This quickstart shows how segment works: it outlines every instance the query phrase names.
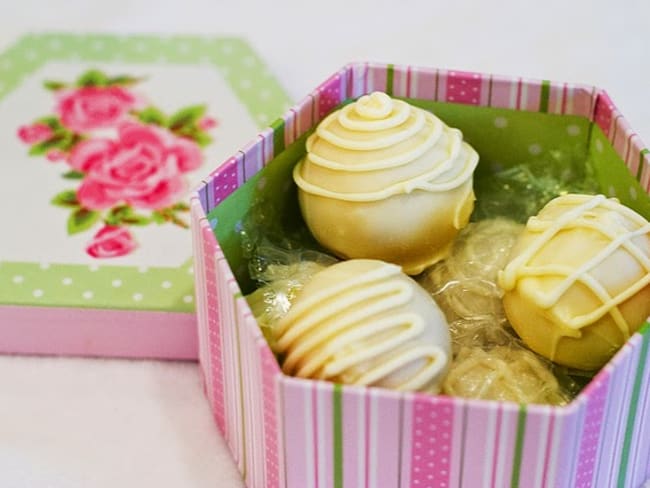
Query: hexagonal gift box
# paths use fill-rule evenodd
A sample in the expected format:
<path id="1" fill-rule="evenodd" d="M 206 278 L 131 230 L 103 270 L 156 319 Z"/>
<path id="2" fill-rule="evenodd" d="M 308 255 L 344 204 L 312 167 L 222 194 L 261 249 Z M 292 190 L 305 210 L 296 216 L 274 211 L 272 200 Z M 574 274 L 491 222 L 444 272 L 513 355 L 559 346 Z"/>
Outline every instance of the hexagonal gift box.
<path id="1" fill-rule="evenodd" d="M 650 368 L 647 364 L 650 327 L 643 326 L 567 407 L 490 402 L 350 386 L 283 376 L 242 294 L 251 291 L 237 226 L 261 193 L 267 195 L 269 205 L 288 218 L 297 213 L 290 173 L 292 166 L 304 153 L 304 138 L 328 112 L 346 101 L 379 89 L 434 111 L 449 124 L 459 128 L 481 156 L 482 164 L 511 165 L 547 151 L 568 150 L 588 160 L 603 192 L 616 197 L 646 217 L 650 216 L 647 194 L 650 186 L 650 161 L 647 150 L 603 90 L 588 86 L 426 68 L 360 63 L 342 68 L 208 177 L 193 198 L 192 211 L 197 283 L 200 356 L 206 392 L 216 420 L 249 487 L 271 488 L 448 487 L 637 487 L 650 475 Z"/>

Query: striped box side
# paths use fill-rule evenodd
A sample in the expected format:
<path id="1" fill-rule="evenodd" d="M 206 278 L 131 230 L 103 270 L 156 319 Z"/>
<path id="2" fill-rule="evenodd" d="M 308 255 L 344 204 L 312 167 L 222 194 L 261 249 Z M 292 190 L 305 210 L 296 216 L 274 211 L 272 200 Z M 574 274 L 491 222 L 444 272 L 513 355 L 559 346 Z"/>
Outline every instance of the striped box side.
<path id="1" fill-rule="evenodd" d="M 491 403 L 475 408 L 468 408 L 465 423 L 466 437 L 470 436 L 470 442 L 465 441 L 463 462 L 460 474 L 464 486 L 473 486 L 477 488 L 490 488 L 494 466 L 492 454 L 497 443 L 497 418 L 500 414 L 496 403 Z"/>
<path id="2" fill-rule="evenodd" d="M 632 442 L 632 447 L 629 459 L 628 466 L 632 472 L 628 482 L 634 486 L 639 486 L 650 477 L 650 427 L 650 374 L 648 356 L 650 353 L 650 329 L 646 328 L 643 339 L 646 343 L 642 345 L 645 349 L 637 367 L 637 377 L 640 378 L 639 383 L 639 394 L 637 402 L 638 408 L 636 415 L 636 420 L 633 428 L 634 436 Z M 638 370 L 644 368 L 642 372 Z"/>
<path id="3" fill-rule="evenodd" d="M 531 488 L 544 488 L 544 468 L 547 462 L 547 455 L 551 438 L 550 434 L 554 423 L 554 419 L 558 414 L 558 409 L 542 406 L 529 406 L 525 414 L 525 423 L 522 429 L 522 434 L 518 467 L 514 477 L 517 481 L 516 486 Z"/>
<path id="4" fill-rule="evenodd" d="M 211 406 L 214 402 L 211 386 L 210 365 L 210 355 L 208 351 L 207 302 L 206 269 L 204 263 L 205 259 L 203 229 L 205 221 L 205 215 L 200 201 L 200 197 L 197 192 L 190 198 L 190 212 L 194 270 L 197 323 L 198 347 L 198 357 L 204 390 Z"/>
<path id="5" fill-rule="evenodd" d="M 312 415 L 313 405 L 312 382 L 295 378 L 283 376 L 280 386 L 281 392 L 283 436 L 285 440 L 284 445 L 284 451 L 286 471 L 286 488 L 314 488 L 316 483 L 314 459 L 315 455 L 315 447 L 314 443 L 315 435 L 313 428 L 314 423 Z"/>
<path id="6" fill-rule="evenodd" d="M 632 374 L 634 361 L 631 356 L 635 355 L 638 359 L 638 348 L 633 348 L 627 343 L 620 352 L 605 366 L 610 372 L 610 385 L 605 406 L 605 411 L 603 419 L 603 429 L 601 435 L 594 482 L 594 486 L 615 486 L 618 473 L 618 465 L 620 461 L 622 443 L 628 412 L 627 408 L 633 382 Z"/>
<path id="7" fill-rule="evenodd" d="M 609 373 L 601 374 L 590 383 L 589 388 L 589 395 L 585 395 L 586 409 L 579 449 L 577 452 L 577 472 L 575 482 L 575 488 L 588 488 L 593 485 L 599 441 L 603 431 L 603 420 L 607 398 L 609 391 Z"/>
<path id="8" fill-rule="evenodd" d="M 283 448 L 283 444 L 280 431 L 278 410 L 279 406 L 278 397 L 278 389 L 281 373 L 278 364 L 265 339 L 261 338 L 256 341 L 257 352 L 261 366 L 262 381 L 263 420 L 264 454 L 265 470 L 265 488 L 279 488 L 283 486 L 281 458 L 280 454 Z"/>
<path id="9" fill-rule="evenodd" d="M 410 68 L 410 73 L 409 92 L 411 97 L 428 100 L 435 100 L 438 86 L 438 71 L 433 69 L 417 68 Z"/>
<path id="10" fill-rule="evenodd" d="M 642 465 L 644 458 L 639 457 L 639 451 L 647 448 L 648 438 L 640 436 L 641 426 L 648 414 L 648 410 L 645 410 L 648 385 L 648 348 L 650 344 L 650 326 L 646 325 L 642 330 L 643 334 L 636 334 L 632 340 L 627 344 L 635 352 L 627 356 L 632 365 L 632 384 L 627 397 L 627 414 L 622 437 L 620 438 L 621 452 L 616 482 L 618 486 L 635 486 L 645 480 L 645 470 Z"/>
<path id="11" fill-rule="evenodd" d="M 401 437 L 401 431 L 402 425 L 401 420 L 402 408 L 401 395 L 394 392 L 387 393 L 374 387 L 366 397 L 369 402 L 368 437 L 368 486 L 399 487 L 401 451 L 404 447 Z"/>
<path id="12" fill-rule="evenodd" d="M 219 256 L 217 260 L 218 288 L 218 311 L 219 323 L 224 324 L 222 329 L 223 345 L 224 386 L 225 398 L 226 440 L 241 473 L 245 473 L 244 430 L 243 408 L 242 399 L 243 394 L 242 387 L 242 375 L 238 335 L 239 331 L 235 310 L 234 297 L 236 283 L 225 257 Z"/>
<path id="13" fill-rule="evenodd" d="M 593 120 L 601 129 L 605 135 L 609 138 L 612 131 L 613 122 L 618 112 L 618 111 L 611 100 L 609 96 L 603 89 L 597 90 L 594 112 Z"/>
<path id="14" fill-rule="evenodd" d="M 431 486 L 436 487 L 451 486 L 453 476 L 462 470 L 460 455 L 463 447 L 459 445 L 460 438 L 454 435 L 454 426 L 458 421 L 462 422 L 462 408 L 457 410 L 456 405 L 463 402 L 446 397 L 437 397 L 421 394 L 413 395 L 412 410 L 411 452 L 410 469 L 410 480 L 411 486 Z"/>

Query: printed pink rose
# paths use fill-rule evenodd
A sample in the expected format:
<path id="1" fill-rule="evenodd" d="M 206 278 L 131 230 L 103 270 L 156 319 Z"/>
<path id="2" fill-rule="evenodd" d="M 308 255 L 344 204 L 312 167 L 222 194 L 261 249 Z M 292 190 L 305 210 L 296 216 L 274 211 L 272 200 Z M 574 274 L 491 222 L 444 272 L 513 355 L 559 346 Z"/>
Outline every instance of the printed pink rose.
<path id="1" fill-rule="evenodd" d="M 60 115 L 61 123 L 73 132 L 82 133 L 96 129 L 111 127 L 121 122 L 130 110 L 138 105 L 138 101 L 134 95 L 120 86 L 112 86 L 104 87 L 92 86 L 64 92 L 59 97 L 56 111 Z"/>
<path id="2" fill-rule="evenodd" d="M 48 151 L 46 155 L 47 160 L 54 163 L 65 159 L 67 154 L 60 150 L 56 149 L 51 149 L 53 150 Z"/>
<path id="3" fill-rule="evenodd" d="M 176 137 L 156 127 L 137 123 L 126 123 L 119 126 L 118 141 L 106 139 L 90 139 L 77 144 L 70 155 L 69 162 L 71 167 L 86 174 L 77 194 L 78 199 L 84 207 L 95 210 L 107 209 L 118 203 L 125 203 L 137 208 L 152 209 L 160 209 L 170 206 L 181 198 L 186 189 L 183 173 L 197 168 L 202 163 L 202 155 L 197 145 L 192 141 Z"/>
<path id="4" fill-rule="evenodd" d="M 123 256 L 131 253 L 137 248 L 137 244 L 128 229 L 124 227 L 111 226 L 106 225 L 96 233 L 91 242 L 86 246 L 86 253 L 95 258 L 109 258 Z"/>
<path id="5" fill-rule="evenodd" d="M 205 131 L 212 129 L 218 126 L 218 122 L 216 119 L 209 117 L 204 117 L 199 121 L 198 126 L 201 129 Z"/>
<path id="6" fill-rule="evenodd" d="M 18 136 L 25 144 L 35 144 L 43 142 L 51 138 L 53 134 L 53 130 L 46 123 L 36 123 L 34 124 L 21 126 L 18 130 Z"/>

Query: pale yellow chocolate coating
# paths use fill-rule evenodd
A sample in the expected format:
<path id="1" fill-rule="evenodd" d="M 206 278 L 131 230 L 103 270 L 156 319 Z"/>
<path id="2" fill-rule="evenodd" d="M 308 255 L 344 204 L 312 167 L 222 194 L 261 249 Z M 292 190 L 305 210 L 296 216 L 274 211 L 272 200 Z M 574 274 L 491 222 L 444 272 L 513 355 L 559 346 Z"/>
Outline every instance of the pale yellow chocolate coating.
<path id="1" fill-rule="evenodd" d="M 451 355 L 449 331 L 444 316 L 430 295 L 395 265 L 376 260 L 358 259 L 337 263 L 314 275 L 301 291 L 287 315 L 282 318 L 274 329 L 274 351 L 284 357 L 282 368 L 285 373 L 306 378 L 321 379 L 347 384 L 375 386 L 407 391 L 422 391 L 436 393 L 447 370 Z"/>
<path id="2" fill-rule="evenodd" d="M 433 114 L 379 92 L 365 96 L 326 117 L 307 141 L 307 156 L 294 167 L 293 177 L 299 189 L 299 200 L 304 219 L 315 238 L 330 251 L 344 258 L 368 258 L 379 259 L 400 265 L 407 274 L 418 274 L 426 267 L 446 257 L 452 241 L 460 229 L 466 225 L 473 209 L 474 197 L 471 178 L 478 161 L 478 155 L 462 138 L 461 132 L 447 126 Z"/>
<path id="3" fill-rule="evenodd" d="M 603 366 L 644 322 L 650 313 L 650 225 L 646 219 L 617 201 L 603 196 L 569 194 L 555 199 L 545 206 L 536 217 L 531 217 L 512 252 L 510 261 L 499 276 L 499 284 L 505 292 L 503 303 L 509 321 L 528 347 L 556 363 L 580 369 L 592 370 Z"/>

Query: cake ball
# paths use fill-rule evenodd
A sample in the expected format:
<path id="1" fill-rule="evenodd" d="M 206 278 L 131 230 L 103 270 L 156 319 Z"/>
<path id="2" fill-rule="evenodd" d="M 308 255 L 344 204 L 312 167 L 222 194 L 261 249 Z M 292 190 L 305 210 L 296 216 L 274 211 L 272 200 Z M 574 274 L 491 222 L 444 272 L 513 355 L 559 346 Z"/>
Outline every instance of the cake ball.
<path id="1" fill-rule="evenodd" d="M 499 283 L 504 292 L 503 302 L 506 315 L 513 327 L 529 348 L 557 363 L 578 369 L 593 370 L 603 366 L 644 322 L 650 313 L 650 225 L 647 220 L 615 199 L 599 195 L 566 194 L 551 201 L 536 216 L 529 219 L 513 250 L 508 263 L 499 276 Z"/>
<path id="2" fill-rule="evenodd" d="M 327 116 L 307 140 L 306 146 L 307 154 L 294 168 L 293 176 L 298 188 L 299 203 L 305 222 L 318 242 L 331 252 L 345 259 L 356 258 L 378 259 L 400 265 L 407 274 L 418 274 L 426 267 L 445 257 L 455 236 L 467 223 L 474 206 L 473 173 L 480 157 L 464 140 L 460 131 L 449 127 L 433 114 L 380 92 L 364 96 Z"/>
<path id="3" fill-rule="evenodd" d="M 274 328 L 273 349 L 282 357 L 282 368 L 285 373 L 304 378 L 321 379 L 346 384 L 376 386 L 399 390 L 436 393 L 447 370 L 451 355 L 449 331 L 444 316 L 430 295 L 396 265 L 377 260 L 355 259 L 335 264 L 315 274 L 300 292 L 289 311 Z"/>

